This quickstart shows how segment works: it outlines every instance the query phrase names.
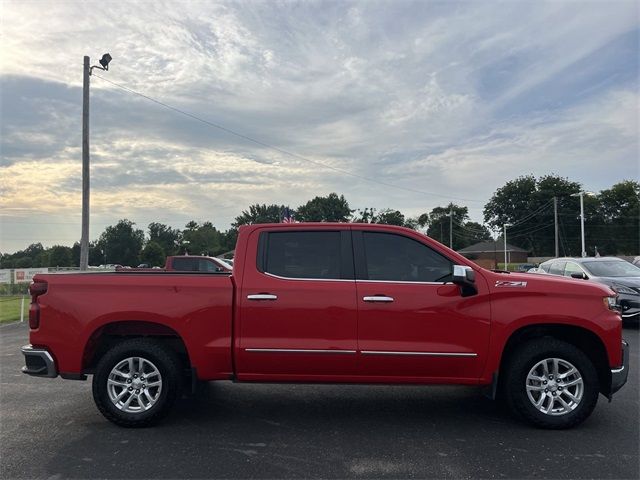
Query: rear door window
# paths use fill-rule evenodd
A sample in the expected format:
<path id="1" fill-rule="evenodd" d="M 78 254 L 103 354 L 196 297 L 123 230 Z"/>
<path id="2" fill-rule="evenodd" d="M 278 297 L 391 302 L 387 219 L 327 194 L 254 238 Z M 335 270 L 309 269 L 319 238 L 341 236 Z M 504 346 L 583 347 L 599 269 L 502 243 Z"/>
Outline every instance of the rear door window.
<path id="1" fill-rule="evenodd" d="M 281 277 L 304 279 L 338 279 L 345 278 L 341 268 L 343 257 L 342 253 L 343 247 L 341 231 L 292 231 L 290 232 L 270 232 L 262 234 L 264 255 L 261 266 L 264 272 Z"/>
<path id="2" fill-rule="evenodd" d="M 564 273 L 565 266 L 567 262 L 561 261 L 557 262 L 552 263 L 548 273 L 558 275 L 563 275 Z"/>

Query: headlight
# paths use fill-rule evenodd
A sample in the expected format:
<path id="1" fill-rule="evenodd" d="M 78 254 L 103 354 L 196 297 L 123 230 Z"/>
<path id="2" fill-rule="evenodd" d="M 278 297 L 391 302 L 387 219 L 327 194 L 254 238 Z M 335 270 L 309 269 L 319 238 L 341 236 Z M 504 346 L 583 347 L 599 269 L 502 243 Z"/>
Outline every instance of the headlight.
<path id="1" fill-rule="evenodd" d="M 634 295 L 640 295 L 640 293 L 629 287 L 622 285 L 618 284 L 614 284 L 611 288 L 617 293 L 619 294 Z"/>
<path id="2" fill-rule="evenodd" d="M 605 308 L 615 311 L 620 311 L 620 309 L 617 303 L 617 297 L 607 296 L 608 297 L 603 297 L 603 301 Z"/>

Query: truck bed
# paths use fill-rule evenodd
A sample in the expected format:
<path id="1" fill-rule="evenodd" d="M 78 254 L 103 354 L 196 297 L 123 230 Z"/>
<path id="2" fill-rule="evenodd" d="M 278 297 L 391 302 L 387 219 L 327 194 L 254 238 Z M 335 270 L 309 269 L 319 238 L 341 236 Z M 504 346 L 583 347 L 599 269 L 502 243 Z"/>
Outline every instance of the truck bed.
<path id="1" fill-rule="evenodd" d="M 176 333 L 183 339 L 192 363 L 203 378 L 228 378 L 231 374 L 231 344 L 233 281 L 229 273 L 216 273 L 149 271 L 47 274 L 39 275 L 37 280 L 48 282 L 47 293 L 39 297 L 42 321 L 38 328 L 31 331 L 32 344 L 39 345 L 39 338 L 45 339 L 62 373 L 69 372 L 77 374 L 90 365 L 92 338 L 104 333 L 101 329 L 109 323 L 110 334 L 135 334 L 137 325 L 152 322 L 162 325 L 167 334 Z M 88 345 L 84 352 L 78 345 Z M 157 333 L 162 334 L 162 327 Z"/>

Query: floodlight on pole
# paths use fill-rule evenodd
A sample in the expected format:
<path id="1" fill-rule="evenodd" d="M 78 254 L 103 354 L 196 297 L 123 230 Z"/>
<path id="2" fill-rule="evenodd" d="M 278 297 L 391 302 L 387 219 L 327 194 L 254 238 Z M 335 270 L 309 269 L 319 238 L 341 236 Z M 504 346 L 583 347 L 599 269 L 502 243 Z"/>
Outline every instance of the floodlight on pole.
<path id="1" fill-rule="evenodd" d="M 587 256 L 585 245 L 585 241 L 584 218 L 584 204 L 583 199 L 584 195 L 591 196 L 595 196 L 594 192 L 586 191 L 581 191 L 570 196 L 574 197 L 579 196 L 580 200 L 580 209 L 581 231 L 581 255 L 583 258 Z"/>
<path id="2" fill-rule="evenodd" d="M 90 56 L 84 56 L 83 69 L 83 100 L 82 123 L 82 226 L 80 248 L 80 270 L 87 270 L 88 266 L 89 240 L 90 189 L 89 134 L 89 99 L 90 77 L 93 69 L 97 68 L 101 70 L 108 71 L 108 66 L 112 59 L 109 53 L 105 53 L 99 61 L 100 65 L 90 66 Z"/>

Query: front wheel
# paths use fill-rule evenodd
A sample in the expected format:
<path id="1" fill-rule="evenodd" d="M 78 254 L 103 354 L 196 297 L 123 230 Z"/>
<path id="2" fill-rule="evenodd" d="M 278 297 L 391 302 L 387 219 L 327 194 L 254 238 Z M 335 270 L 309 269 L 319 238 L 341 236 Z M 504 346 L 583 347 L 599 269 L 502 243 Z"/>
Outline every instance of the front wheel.
<path id="1" fill-rule="evenodd" d="M 586 354 L 571 344 L 552 338 L 545 337 L 533 340 L 518 348 L 506 368 L 504 384 L 504 391 L 507 403 L 511 410 L 536 426 L 551 429 L 559 429 L 570 428 L 583 422 L 592 412 L 597 402 L 599 391 L 598 375 L 592 362 Z"/>
<path id="2" fill-rule="evenodd" d="M 177 398 L 181 384 L 179 361 L 174 352 L 157 343 L 144 339 L 130 339 L 122 342 L 107 352 L 99 361 L 93 380 L 93 392 L 94 400 L 100 412 L 110 421 L 124 427 L 142 427 L 154 423 L 168 412 Z"/>

